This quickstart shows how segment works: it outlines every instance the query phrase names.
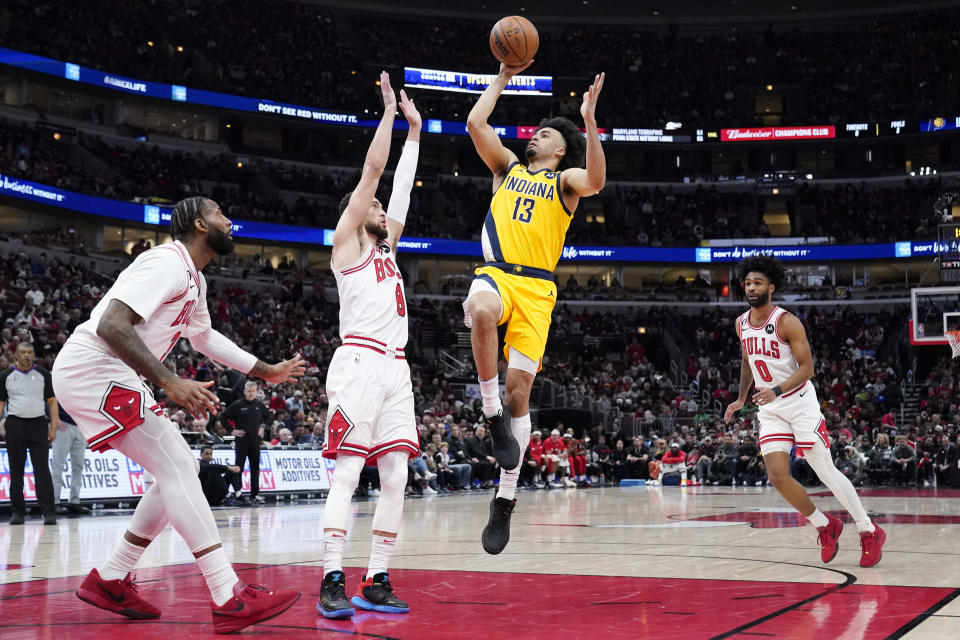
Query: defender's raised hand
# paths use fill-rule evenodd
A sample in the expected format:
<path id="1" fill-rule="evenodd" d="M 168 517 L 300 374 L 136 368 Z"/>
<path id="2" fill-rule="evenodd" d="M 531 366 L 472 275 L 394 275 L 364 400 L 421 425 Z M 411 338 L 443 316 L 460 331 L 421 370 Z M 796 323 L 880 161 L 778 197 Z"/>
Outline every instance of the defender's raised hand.
<path id="1" fill-rule="evenodd" d="M 388 113 L 395 112 L 396 108 L 396 97 L 394 91 L 391 86 L 389 75 L 386 71 L 382 71 L 380 75 L 380 86 L 385 109 L 384 113 Z"/>
<path id="2" fill-rule="evenodd" d="M 413 101 L 408 98 L 404 90 L 400 90 L 401 99 L 399 105 L 411 129 L 417 128 L 418 130 L 422 125 L 422 119 L 421 115 L 415 106 Z"/>

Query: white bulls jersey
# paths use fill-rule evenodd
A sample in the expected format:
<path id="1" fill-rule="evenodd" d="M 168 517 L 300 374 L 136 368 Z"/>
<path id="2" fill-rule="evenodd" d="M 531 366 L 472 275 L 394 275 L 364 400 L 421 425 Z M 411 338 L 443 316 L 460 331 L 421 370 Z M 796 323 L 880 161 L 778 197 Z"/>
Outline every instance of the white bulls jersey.
<path id="1" fill-rule="evenodd" d="M 739 317 L 738 322 L 741 345 L 748 358 L 756 387 L 761 388 L 771 388 L 777 385 L 781 385 L 800 367 L 788 343 L 779 336 L 779 323 L 786 310 L 775 306 L 765 321 L 756 326 L 751 323 L 749 310 Z M 806 386 L 805 382 L 801 388 Z"/>
<path id="2" fill-rule="evenodd" d="M 406 303 L 403 280 L 395 259 L 395 255 L 387 243 L 380 242 L 357 264 L 344 269 L 334 269 L 339 295 L 339 332 L 342 341 L 354 343 L 366 341 L 373 349 L 382 351 L 382 347 L 402 350 L 408 339 L 408 327 Z"/>
<path id="3" fill-rule="evenodd" d="M 204 277 L 198 273 L 184 245 L 177 241 L 157 246 L 139 255 L 130 266 L 123 270 L 113 285 L 92 311 L 90 319 L 78 326 L 68 342 L 85 346 L 115 357 L 110 347 L 96 333 L 97 326 L 111 300 L 118 299 L 132 309 L 144 321 L 134 325 L 134 329 L 151 353 L 162 361 L 182 336 L 187 338 L 210 328 L 210 321 L 206 300 L 206 285 Z"/>

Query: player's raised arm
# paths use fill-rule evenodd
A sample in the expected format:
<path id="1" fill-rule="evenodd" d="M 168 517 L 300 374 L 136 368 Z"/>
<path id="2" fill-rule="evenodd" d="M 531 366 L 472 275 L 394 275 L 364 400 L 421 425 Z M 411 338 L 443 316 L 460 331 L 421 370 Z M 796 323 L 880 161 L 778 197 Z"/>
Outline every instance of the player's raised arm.
<path id="1" fill-rule="evenodd" d="M 343 245 L 356 235 L 357 231 L 363 224 L 388 159 L 392 132 L 396 111 L 396 99 L 387 72 L 380 72 L 380 84 L 384 105 L 384 111 L 367 152 L 359 182 L 353 191 L 346 209 L 337 224 L 333 239 L 335 253 L 338 245 Z"/>
<path id="2" fill-rule="evenodd" d="M 386 212 L 388 232 L 388 242 L 395 251 L 397 242 L 402 234 L 409 207 L 411 190 L 413 186 L 417 167 L 422 119 L 412 100 L 408 99 L 405 91 L 401 90 L 400 108 L 407 120 L 409 129 L 405 144 L 394 175 L 393 188 Z"/>
<path id="3" fill-rule="evenodd" d="M 499 186 L 511 163 L 518 161 L 517 156 L 503 145 L 495 130 L 487 122 L 496 104 L 497 100 L 511 78 L 529 67 L 533 60 L 521 66 L 511 67 L 501 63 L 499 75 L 483 92 L 469 113 L 467 121 L 467 130 L 481 158 L 494 175 L 494 190 Z"/>
<path id="4" fill-rule="evenodd" d="M 583 95 L 583 100 L 580 111 L 584 121 L 586 132 L 586 169 L 572 168 L 564 171 L 561 178 L 564 191 L 573 193 L 581 197 L 586 197 L 595 195 L 604 187 L 606 178 L 606 162 L 599 136 L 595 114 L 597 100 L 604 83 L 605 73 L 601 73 L 595 76 L 595 80 Z"/>

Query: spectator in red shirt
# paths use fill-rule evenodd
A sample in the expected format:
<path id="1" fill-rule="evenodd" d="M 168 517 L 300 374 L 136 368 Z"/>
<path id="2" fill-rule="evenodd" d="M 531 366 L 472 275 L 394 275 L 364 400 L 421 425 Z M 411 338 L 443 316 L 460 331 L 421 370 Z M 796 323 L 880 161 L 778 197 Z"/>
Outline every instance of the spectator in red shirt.
<path id="1" fill-rule="evenodd" d="M 552 429 L 550 438 L 544 442 L 543 452 L 547 462 L 547 473 L 551 485 L 556 487 L 565 486 L 576 486 L 573 482 L 569 480 L 569 464 L 567 446 L 560 438 L 560 433 L 558 429 Z M 555 474 L 559 475 L 560 480 L 557 480 Z"/>
<path id="2" fill-rule="evenodd" d="M 888 429 L 896 429 L 896 422 L 893 409 L 891 409 L 881 417 L 881 424 L 885 430 Z"/>
<path id="3" fill-rule="evenodd" d="M 574 434 L 568 431 L 563 437 L 564 441 L 567 446 L 568 454 L 568 458 L 570 465 L 570 472 L 578 486 L 588 486 L 589 482 L 586 477 L 586 452 L 581 441 L 574 438 Z"/>
<path id="4" fill-rule="evenodd" d="M 543 450 L 544 446 L 541 440 L 542 433 L 538 430 L 534 430 L 531 434 L 531 439 L 526 451 L 525 456 L 524 463 L 521 469 L 520 484 L 524 486 L 532 485 L 538 488 L 543 487 L 542 474 L 545 469 L 545 463 Z"/>
<path id="5" fill-rule="evenodd" d="M 671 443 L 669 450 L 665 452 L 661 460 L 661 478 L 671 474 L 679 473 L 681 477 L 681 485 L 687 485 L 686 453 L 680 447 L 678 442 L 675 441 Z"/>
<path id="6" fill-rule="evenodd" d="M 273 412 L 284 410 L 286 406 L 284 399 L 277 392 L 273 392 L 268 408 Z"/>

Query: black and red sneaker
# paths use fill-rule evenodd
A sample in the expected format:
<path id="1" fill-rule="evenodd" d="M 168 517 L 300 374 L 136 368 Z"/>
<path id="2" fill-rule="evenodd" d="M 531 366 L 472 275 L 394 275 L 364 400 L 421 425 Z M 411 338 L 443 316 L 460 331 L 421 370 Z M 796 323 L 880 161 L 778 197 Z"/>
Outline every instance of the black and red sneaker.
<path id="1" fill-rule="evenodd" d="M 142 599 L 137 593 L 138 588 L 134 581 L 134 576 L 130 572 L 124 579 L 104 580 L 96 568 L 90 572 L 76 592 L 77 597 L 83 601 L 100 608 L 133 619 L 154 619 L 160 617 L 161 613 L 160 609 Z"/>
<path id="2" fill-rule="evenodd" d="M 273 618 L 281 614 L 297 602 L 301 594 L 297 591 L 286 591 L 273 590 L 261 585 L 247 585 L 239 580 L 233 589 L 234 596 L 222 605 L 218 606 L 211 602 L 211 608 L 214 627 L 214 632 L 222 634 L 231 633 L 247 627 Z"/>
<path id="3" fill-rule="evenodd" d="M 839 549 L 838 540 L 844 526 L 842 520 L 831 516 L 827 516 L 829 522 L 826 526 L 818 528 L 818 542 L 821 546 L 821 558 L 823 563 L 828 563 L 834 559 Z"/>

